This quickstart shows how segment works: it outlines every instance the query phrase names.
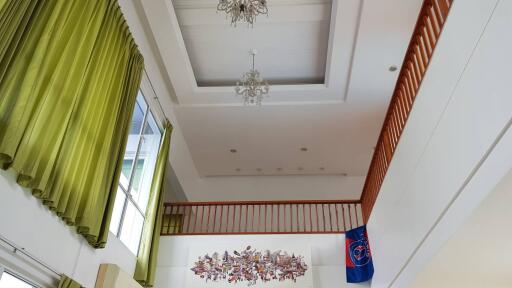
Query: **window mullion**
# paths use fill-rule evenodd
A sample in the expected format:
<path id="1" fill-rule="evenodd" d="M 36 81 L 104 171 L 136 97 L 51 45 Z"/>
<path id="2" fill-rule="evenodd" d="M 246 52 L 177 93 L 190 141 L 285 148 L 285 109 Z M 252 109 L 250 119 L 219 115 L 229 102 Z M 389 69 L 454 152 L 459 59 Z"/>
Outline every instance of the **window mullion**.
<path id="1" fill-rule="evenodd" d="M 149 104 L 146 108 L 142 125 L 139 135 L 139 141 L 135 155 L 133 167 L 130 175 L 129 184 L 126 190 L 128 194 L 131 194 L 131 190 L 132 186 L 137 163 L 139 158 L 139 155 L 143 140 L 144 127 L 145 127 L 147 120 L 147 116 L 149 112 Z"/>
<path id="2" fill-rule="evenodd" d="M 121 188 L 124 191 L 122 191 L 125 195 L 125 200 L 123 205 L 123 209 L 121 215 L 119 225 L 117 230 L 116 237 L 118 237 L 119 239 L 120 236 L 123 224 L 124 220 L 123 222 L 125 216 L 128 203 L 128 197 L 129 197 L 128 193 Z"/>
<path id="3" fill-rule="evenodd" d="M 132 189 L 134 175 L 135 173 L 140 151 L 142 145 L 144 129 L 148 118 L 149 110 L 149 105 L 146 104 L 146 108 L 143 121 L 139 135 L 139 141 L 134 159 L 127 189 L 125 193 L 126 197 L 121 216 L 120 220 L 119 229 L 118 227 L 117 237 L 120 237 L 124 223 L 124 219 L 126 214 L 126 210 L 128 205 L 128 200 L 132 199 L 131 194 L 131 187 Z M 137 209 L 139 209 L 137 205 Z"/>
<path id="4" fill-rule="evenodd" d="M 135 201 L 131 195 L 128 196 L 130 201 L 140 213 L 145 220 L 145 214 L 140 207 Z"/>

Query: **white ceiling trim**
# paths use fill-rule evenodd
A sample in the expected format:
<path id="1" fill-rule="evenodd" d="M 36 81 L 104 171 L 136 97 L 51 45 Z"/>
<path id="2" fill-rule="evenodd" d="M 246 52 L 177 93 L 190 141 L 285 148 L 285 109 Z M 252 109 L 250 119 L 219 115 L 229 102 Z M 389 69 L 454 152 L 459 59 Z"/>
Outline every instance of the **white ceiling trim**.
<path id="1" fill-rule="evenodd" d="M 263 105 L 302 104 L 319 104 L 342 103 L 346 101 L 347 89 L 350 77 L 350 65 L 353 57 L 360 13 L 362 8 L 361 1 L 342 1 L 334 0 L 332 4 L 332 10 L 325 80 L 325 84 L 291 85 L 271 85 L 271 96 L 265 99 Z M 142 4 L 155 37 L 166 68 L 175 90 L 180 106 L 242 106 L 243 104 L 240 98 L 235 96 L 234 87 L 198 87 L 182 35 L 173 4 L 170 0 L 162 0 L 158 1 L 142 1 Z M 261 21 L 298 21 L 297 15 L 316 15 L 310 11 L 319 11 L 325 3 L 316 5 L 276 7 L 272 10 L 273 15 L 278 15 L 271 20 L 262 17 Z M 224 17 L 218 17 L 217 21 L 225 21 Z M 290 14 L 290 9 L 295 10 Z"/>
<path id="2" fill-rule="evenodd" d="M 194 9 L 213 8 L 217 7 L 218 2 L 215 0 L 174 0 L 173 4 L 176 9 Z M 268 6 L 271 7 L 277 6 L 306 5 L 327 3 L 331 3 L 331 0 L 270 0 L 268 2 Z"/>

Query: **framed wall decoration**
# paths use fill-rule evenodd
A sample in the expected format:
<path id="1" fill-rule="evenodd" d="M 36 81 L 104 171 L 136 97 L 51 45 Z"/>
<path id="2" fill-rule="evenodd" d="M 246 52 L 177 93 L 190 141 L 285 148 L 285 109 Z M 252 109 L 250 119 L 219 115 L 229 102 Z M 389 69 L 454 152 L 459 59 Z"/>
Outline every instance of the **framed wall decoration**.
<path id="1" fill-rule="evenodd" d="M 231 244 L 227 247 L 223 246 L 194 246 L 190 248 L 187 270 L 186 288 L 208 288 L 233 287 L 270 288 L 274 287 L 285 288 L 313 288 L 311 254 L 310 247 L 295 247 L 286 242 L 281 245 L 274 243 L 266 247 L 251 245 L 251 243 L 242 243 L 234 248 Z"/>

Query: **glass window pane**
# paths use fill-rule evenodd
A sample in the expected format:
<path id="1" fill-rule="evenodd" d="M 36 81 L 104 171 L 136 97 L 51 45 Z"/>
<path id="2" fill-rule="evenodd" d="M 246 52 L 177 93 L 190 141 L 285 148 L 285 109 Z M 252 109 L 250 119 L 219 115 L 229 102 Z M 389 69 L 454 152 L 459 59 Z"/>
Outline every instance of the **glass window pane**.
<path id="1" fill-rule="evenodd" d="M 127 189 L 129 184 L 129 179 L 133 163 L 133 159 L 124 159 L 122 165 L 120 180 L 119 181 L 123 188 Z"/>
<path id="2" fill-rule="evenodd" d="M 110 230 L 113 234 L 117 235 L 117 234 L 121 220 L 122 212 L 124 205 L 126 197 L 126 195 L 123 190 L 119 187 L 118 188 L 114 205 L 112 215 L 110 226 Z"/>
<path id="3" fill-rule="evenodd" d="M 143 124 L 145 111 L 147 110 L 147 105 L 141 92 L 139 91 L 137 98 L 135 107 L 134 112 L 132 118 L 132 122 L 130 130 L 130 134 L 139 134 L 141 130 Z"/>
<path id="4" fill-rule="evenodd" d="M 34 288 L 34 286 L 30 285 L 27 283 L 7 273 L 3 273 L 1 276 L 0 283 L 0 288 Z"/>
<path id="5" fill-rule="evenodd" d="M 136 255 L 138 254 L 138 249 L 141 235 L 144 223 L 144 218 L 131 202 L 128 202 L 128 204 L 123 222 L 123 225 L 120 237 L 121 241 Z"/>
<path id="6" fill-rule="evenodd" d="M 128 185 L 131 174 L 133 164 L 133 160 L 137 151 L 139 145 L 140 135 L 142 127 L 144 120 L 144 115 L 147 109 L 147 105 L 141 93 L 139 92 L 136 103 L 130 126 L 130 131 L 125 152 L 124 158 L 120 180 L 120 184 L 126 189 L 128 189 Z"/>
<path id="7" fill-rule="evenodd" d="M 147 123 L 146 123 L 143 131 L 141 148 L 140 149 L 132 186 L 131 191 L 132 197 L 140 208 L 145 211 L 148 202 L 154 171 L 161 139 L 161 134 L 154 118 L 150 112 L 147 116 Z"/>

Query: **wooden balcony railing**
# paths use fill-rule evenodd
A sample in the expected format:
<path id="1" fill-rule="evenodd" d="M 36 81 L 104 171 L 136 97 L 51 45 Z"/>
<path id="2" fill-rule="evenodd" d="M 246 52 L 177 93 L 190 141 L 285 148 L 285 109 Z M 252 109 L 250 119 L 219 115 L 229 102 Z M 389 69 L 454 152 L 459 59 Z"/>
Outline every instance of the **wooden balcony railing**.
<path id="1" fill-rule="evenodd" d="M 356 201 L 288 201 L 246 202 L 199 202 L 165 203 L 161 235 L 219 235 L 242 234 L 318 234 L 343 233 L 348 229 L 355 228 L 363 223 L 360 202 Z"/>
<path id="2" fill-rule="evenodd" d="M 430 61 L 451 7 L 453 0 L 425 0 L 423 5 L 407 51 L 401 69 L 392 98 L 374 153 L 363 190 L 361 200 L 364 222 L 367 222 L 374 205 L 402 133 Z"/>

